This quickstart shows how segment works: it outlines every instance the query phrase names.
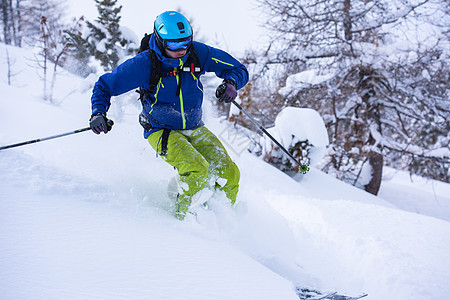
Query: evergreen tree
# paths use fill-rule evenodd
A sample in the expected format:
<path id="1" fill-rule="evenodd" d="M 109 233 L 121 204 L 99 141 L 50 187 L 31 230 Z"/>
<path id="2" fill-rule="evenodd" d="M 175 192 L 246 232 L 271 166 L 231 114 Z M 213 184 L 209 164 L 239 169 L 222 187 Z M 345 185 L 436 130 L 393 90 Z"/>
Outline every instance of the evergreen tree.
<path id="1" fill-rule="evenodd" d="M 72 52 L 75 58 L 84 62 L 88 61 L 89 57 L 93 57 L 99 61 L 104 71 L 111 71 L 116 67 L 124 56 L 132 54 L 136 51 L 136 41 L 130 41 L 123 37 L 120 28 L 120 12 L 123 6 L 117 6 L 117 0 L 95 0 L 98 12 L 98 17 L 94 22 L 84 21 L 89 33 L 85 36 L 78 32 L 67 33 L 69 39 L 71 44 Z M 84 27 L 84 24 L 79 25 Z"/>
<path id="2" fill-rule="evenodd" d="M 67 63 L 65 64 L 65 68 L 70 71 L 80 76 L 85 77 L 92 73 L 96 71 L 94 67 L 90 66 L 91 60 L 93 56 L 89 51 L 87 51 L 88 48 L 86 40 L 83 36 L 83 32 L 86 25 L 84 17 L 79 18 L 74 20 L 74 26 L 70 29 L 66 29 L 64 33 L 68 46 L 68 54 Z"/>
<path id="3" fill-rule="evenodd" d="M 88 44 L 92 54 L 94 54 L 95 58 L 101 62 L 101 64 L 105 71 L 109 71 L 113 69 L 118 65 L 119 57 L 117 46 L 119 44 L 124 46 L 126 42 L 121 36 L 119 22 L 121 17 L 119 16 L 122 6 L 116 6 L 117 0 L 95 0 L 99 14 L 97 19 L 94 24 L 88 21 L 86 23 L 92 34 L 88 38 Z"/>

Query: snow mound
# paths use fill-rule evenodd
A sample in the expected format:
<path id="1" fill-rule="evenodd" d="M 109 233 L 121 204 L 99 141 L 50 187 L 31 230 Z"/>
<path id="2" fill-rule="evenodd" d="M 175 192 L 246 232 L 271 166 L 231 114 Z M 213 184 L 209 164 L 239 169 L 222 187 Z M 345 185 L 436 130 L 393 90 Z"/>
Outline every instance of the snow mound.
<path id="1" fill-rule="evenodd" d="M 309 152 L 310 165 L 314 166 L 320 162 L 324 155 L 326 150 L 326 147 L 329 143 L 328 133 L 323 120 L 318 112 L 312 109 L 306 108 L 290 107 L 286 107 L 277 115 L 274 127 L 269 129 L 270 133 L 287 149 L 302 141 L 308 141 L 313 146 Z M 266 149 L 270 149 L 269 145 L 272 142 L 266 137 Z"/>

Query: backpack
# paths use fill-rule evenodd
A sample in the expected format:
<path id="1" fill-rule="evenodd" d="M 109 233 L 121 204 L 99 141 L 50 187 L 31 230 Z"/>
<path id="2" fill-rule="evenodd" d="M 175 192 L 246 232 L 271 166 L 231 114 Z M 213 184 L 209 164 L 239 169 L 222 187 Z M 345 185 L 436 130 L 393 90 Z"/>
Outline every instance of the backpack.
<path id="1" fill-rule="evenodd" d="M 150 56 L 151 62 L 151 71 L 149 81 L 149 89 L 144 90 L 140 87 L 137 91 L 140 95 L 139 100 L 142 102 L 146 98 L 153 93 L 161 77 L 172 76 L 176 76 L 180 72 L 189 72 L 193 73 L 198 77 L 201 73 L 201 65 L 197 54 L 193 46 L 191 47 L 189 55 L 185 63 L 182 68 L 178 68 L 171 71 L 166 74 L 162 74 L 162 62 L 158 58 L 154 50 L 149 49 L 149 42 L 151 35 L 146 33 L 142 39 L 138 53 L 148 51 Z M 180 92 L 181 86 L 181 75 L 177 90 L 177 95 L 178 97 Z"/>

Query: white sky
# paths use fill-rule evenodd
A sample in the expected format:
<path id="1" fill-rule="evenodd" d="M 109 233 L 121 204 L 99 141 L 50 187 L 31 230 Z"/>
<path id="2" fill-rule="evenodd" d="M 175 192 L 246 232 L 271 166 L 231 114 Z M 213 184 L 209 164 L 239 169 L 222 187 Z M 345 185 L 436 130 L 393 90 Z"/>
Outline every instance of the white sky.
<path id="1" fill-rule="evenodd" d="M 234 53 L 242 53 L 244 50 L 256 45 L 260 39 L 262 30 L 259 25 L 257 5 L 254 0 L 192 0 L 188 1 L 176 0 L 153 1 L 131 0 L 119 0 L 118 4 L 123 6 L 121 13 L 122 18 L 121 25 L 128 27 L 134 31 L 138 36 L 142 36 L 146 32 L 150 33 L 153 29 L 153 23 L 156 16 L 165 11 L 170 10 L 177 10 L 179 7 L 193 23 L 194 28 L 198 30 L 200 35 L 211 41 L 221 40 L 221 48 Z M 68 15 L 72 17 L 86 16 L 92 22 L 97 16 L 97 11 L 94 0 L 69 0 L 70 10 Z"/>

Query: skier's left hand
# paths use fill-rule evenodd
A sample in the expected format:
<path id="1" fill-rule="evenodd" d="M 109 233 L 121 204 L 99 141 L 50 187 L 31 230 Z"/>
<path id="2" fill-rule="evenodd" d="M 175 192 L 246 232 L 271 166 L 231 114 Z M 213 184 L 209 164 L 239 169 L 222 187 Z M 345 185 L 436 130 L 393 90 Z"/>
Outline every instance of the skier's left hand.
<path id="1" fill-rule="evenodd" d="M 228 103 L 234 101 L 237 96 L 237 91 L 236 86 L 234 82 L 230 80 L 224 80 L 224 81 L 216 90 L 216 98 L 217 96 L 219 102 L 223 102 Z"/>

